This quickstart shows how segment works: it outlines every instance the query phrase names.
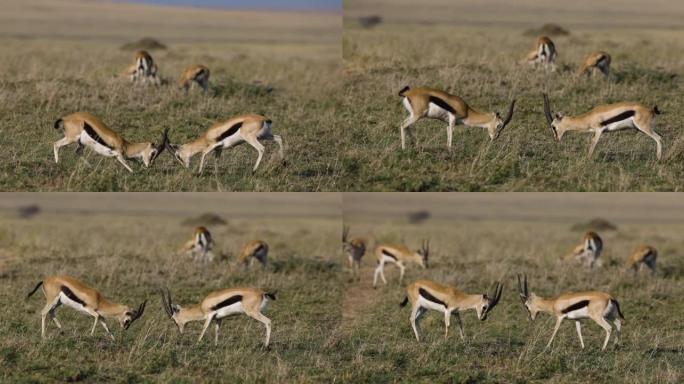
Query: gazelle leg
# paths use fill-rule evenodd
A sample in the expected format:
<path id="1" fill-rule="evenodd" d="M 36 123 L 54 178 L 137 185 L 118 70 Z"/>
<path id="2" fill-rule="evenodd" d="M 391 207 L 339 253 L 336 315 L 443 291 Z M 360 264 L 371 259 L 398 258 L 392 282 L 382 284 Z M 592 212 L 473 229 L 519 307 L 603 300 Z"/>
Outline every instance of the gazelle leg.
<path id="1" fill-rule="evenodd" d="M 606 347 L 610 337 L 612 330 L 612 328 L 610 324 L 602 317 L 594 318 L 594 319 L 606 332 L 606 336 L 602 347 L 602 351 L 604 351 Z"/>
<path id="2" fill-rule="evenodd" d="M 216 320 L 215 323 L 215 341 L 214 343 L 216 347 L 218 344 L 219 330 L 221 321 L 220 320 Z"/>
<path id="3" fill-rule="evenodd" d="M 95 314 L 93 315 L 94 319 L 93 327 L 92 327 L 90 335 L 93 336 L 97 325 L 99 321 L 99 317 L 101 317 L 97 314 Z"/>
<path id="4" fill-rule="evenodd" d="M 405 149 L 405 142 L 406 142 L 405 138 L 406 134 L 406 130 L 410 127 L 411 124 L 415 123 L 416 120 L 413 115 L 410 115 L 409 117 L 405 119 L 400 128 L 401 138 L 401 145 L 402 149 Z"/>
<path id="5" fill-rule="evenodd" d="M 102 317 L 99 318 L 100 323 L 105 330 L 108 335 L 110 336 L 112 340 L 115 340 L 115 337 L 112 335 L 107 326 L 106 323 Z"/>
<path id="6" fill-rule="evenodd" d="M 410 317 L 410 322 L 415 335 L 417 341 L 420 341 L 420 337 L 417 324 L 418 318 L 418 314 L 421 309 L 421 307 L 417 305 L 412 309 L 412 311 Z"/>
<path id="7" fill-rule="evenodd" d="M 118 153 L 115 156 L 118 161 L 131 173 L 133 173 L 133 170 L 129 167 L 124 158 L 122 154 Z"/>
<path id="8" fill-rule="evenodd" d="M 197 341 L 198 344 L 202 339 L 213 318 L 213 316 L 209 316 L 206 320 L 200 335 Z"/>
<path id="9" fill-rule="evenodd" d="M 620 319 L 616 317 L 614 321 L 613 321 L 616 327 L 616 336 L 614 341 L 615 345 L 619 345 L 619 341 L 621 334 L 621 321 Z"/>
<path id="10" fill-rule="evenodd" d="M 577 320 L 576 322 L 575 320 L 576 330 L 581 344 L 581 348 L 584 349 L 585 346 L 584 345 L 582 336 L 581 331 L 581 325 L 579 320 Z"/>
<path id="11" fill-rule="evenodd" d="M 592 139 L 589 150 L 588 157 L 592 157 L 594 150 L 599 140 L 602 133 L 599 129 L 598 131 L 596 131 L 594 136 Z"/>
<path id="12" fill-rule="evenodd" d="M 58 163 L 59 158 L 58 156 L 59 148 L 70 144 L 75 141 L 73 141 L 68 139 L 69 138 L 64 137 L 53 144 L 53 149 L 55 162 Z"/>
<path id="13" fill-rule="evenodd" d="M 456 312 L 452 312 L 454 317 L 456 318 L 459 326 L 460 333 L 462 340 L 465 340 L 463 325 L 459 314 L 458 311 L 454 311 Z"/>
<path id="14" fill-rule="evenodd" d="M 259 312 L 245 312 L 247 315 L 264 324 L 266 328 L 266 333 L 265 342 L 264 346 L 267 347 L 269 346 L 271 330 L 271 320 Z"/>
<path id="15" fill-rule="evenodd" d="M 447 147 L 450 151 L 452 147 L 452 141 L 453 133 L 455 122 L 455 117 L 453 114 L 449 113 L 449 119 L 447 129 Z"/>
<path id="16" fill-rule="evenodd" d="M 276 142 L 278 144 L 279 148 L 279 155 L 281 159 L 284 159 L 284 151 L 282 137 L 279 135 L 272 135 L 272 140 Z"/>
<path id="17" fill-rule="evenodd" d="M 249 137 L 244 137 L 244 140 L 254 148 L 257 150 L 258 154 L 257 160 L 253 168 L 253 172 L 256 171 L 260 163 L 263 156 L 264 150 L 264 146 L 258 141 L 256 137 L 251 137 L 247 136 Z"/>
<path id="18" fill-rule="evenodd" d="M 545 348 L 546 349 L 550 347 L 555 337 L 563 319 L 564 318 L 559 317 L 556 322 L 554 330 L 552 334 L 551 338 L 547 344 Z"/>
<path id="19" fill-rule="evenodd" d="M 400 284 L 403 282 L 403 279 L 405 271 L 405 267 L 402 262 L 398 262 L 396 263 L 400 270 L 400 280 L 399 278 Z"/>
<path id="20" fill-rule="evenodd" d="M 220 142 L 219 144 L 212 146 L 209 147 L 203 151 L 201 156 L 198 173 L 200 176 L 202 173 L 205 161 L 206 155 L 211 152 L 217 147 L 221 145 Z"/>
<path id="21" fill-rule="evenodd" d="M 381 263 L 382 267 L 380 269 L 380 276 L 384 284 L 387 285 L 387 281 L 384 274 L 384 263 Z"/>
<path id="22" fill-rule="evenodd" d="M 445 331 L 445 341 L 448 337 L 448 329 L 450 325 L 450 323 L 451 311 L 447 310 L 444 313 Z"/>
<path id="23" fill-rule="evenodd" d="M 56 307 L 60 302 L 58 296 L 52 303 L 49 303 L 45 305 L 41 312 L 41 337 L 44 339 L 46 336 L 46 319 L 50 314 Z"/>
<path id="24" fill-rule="evenodd" d="M 374 273 L 373 286 L 374 289 L 377 285 L 378 275 L 379 277 L 380 272 L 383 267 L 383 263 L 381 261 L 376 268 Z"/>
<path id="25" fill-rule="evenodd" d="M 655 141 L 657 146 L 656 152 L 657 156 L 657 159 L 660 160 L 662 156 L 662 147 L 661 136 L 656 133 L 656 132 L 652 130 L 649 132 L 641 130 L 645 133 Z"/>

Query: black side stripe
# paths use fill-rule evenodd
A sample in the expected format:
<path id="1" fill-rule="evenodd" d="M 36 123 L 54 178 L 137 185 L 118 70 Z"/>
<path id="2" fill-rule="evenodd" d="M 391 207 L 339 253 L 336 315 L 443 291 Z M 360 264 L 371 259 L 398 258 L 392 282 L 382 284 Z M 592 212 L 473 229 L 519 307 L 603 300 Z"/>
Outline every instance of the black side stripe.
<path id="1" fill-rule="evenodd" d="M 90 125 L 86 122 L 84 122 L 84 129 L 88 135 L 89 136 L 94 140 L 100 144 L 110 149 L 112 149 L 112 147 L 105 142 Z"/>
<path id="2" fill-rule="evenodd" d="M 583 308 L 588 306 L 590 301 L 588 300 L 583 300 L 573 304 L 562 310 L 562 313 L 566 314 L 567 313 Z"/>
<path id="3" fill-rule="evenodd" d="M 73 291 L 71 291 L 68 287 L 64 286 L 63 285 L 60 289 L 69 299 L 85 307 L 86 306 L 85 302 L 76 296 Z"/>
<path id="4" fill-rule="evenodd" d="M 456 114 L 455 110 L 448 103 L 442 99 L 434 96 L 430 96 L 429 98 L 429 102 L 434 104 L 448 111 L 453 114 Z"/>
<path id="5" fill-rule="evenodd" d="M 239 122 L 232 126 L 222 134 L 216 139 L 217 142 L 221 141 L 231 136 L 237 132 L 243 124 L 243 122 Z"/>
<path id="6" fill-rule="evenodd" d="M 243 295 L 237 295 L 229 298 L 219 303 L 212 307 L 210 309 L 214 311 L 224 307 L 226 307 L 241 301 L 243 297 L 241 296 Z"/>
<path id="7" fill-rule="evenodd" d="M 603 126 L 607 125 L 624 120 L 631 117 L 635 115 L 635 111 L 634 110 L 630 110 L 622 113 L 618 115 L 604 121 L 600 123 Z"/>
<path id="8" fill-rule="evenodd" d="M 419 292 L 420 296 L 421 296 L 427 300 L 443 306 L 446 308 L 447 306 L 445 303 L 432 295 L 426 290 L 420 287 Z"/>
<path id="9" fill-rule="evenodd" d="M 382 254 L 391 258 L 395 260 L 397 260 L 397 257 L 391 253 L 384 249 L 382 250 Z"/>

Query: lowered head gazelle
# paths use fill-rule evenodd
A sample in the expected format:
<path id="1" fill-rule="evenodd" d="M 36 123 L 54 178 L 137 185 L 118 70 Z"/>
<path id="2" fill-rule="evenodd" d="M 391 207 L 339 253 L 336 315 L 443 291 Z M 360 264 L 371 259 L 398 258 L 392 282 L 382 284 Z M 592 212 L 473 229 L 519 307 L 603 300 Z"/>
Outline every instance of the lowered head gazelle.
<path id="1" fill-rule="evenodd" d="M 146 304 L 146 300 L 135 310 L 125 305 L 112 302 L 107 299 L 99 292 L 73 277 L 65 276 L 51 276 L 38 283 L 32 291 L 28 294 L 27 299 L 41 287 L 47 302 L 41 313 L 41 337 L 46 338 L 46 320 L 52 319 L 58 328 L 62 328 L 54 312 L 61 304 L 93 317 L 94 321 L 90 334 L 93 335 L 96 327 L 99 322 L 110 337 L 114 339 L 106 324 L 105 319 L 110 318 L 115 319 L 125 331 L 132 323 L 142 316 Z"/>
<path id="2" fill-rule="evenodd" d="M 560 142 L 566 131 L 574 131 L 585 132 L 594 134 L 589 150 L 589 157 L 591 157 L 602 133 L 626 129 L 636 129 L 652 138 L 656 143 L 656 149 L 657 159 L 661 159 L 662 149 L 661 137 L 655 131 L 655 115 L 660 113 L 657 107 L 648 108 L 640 104 L 627 102 L 597 106 L 589 112 L 575 116 L 565 116 L 561 113 L 552 114 L 547 94 L 543 94 L 544 102 L 544 114 L 554 137 Z"/>
<path id="3" fill-rule="evenodd" d="M 243 266 L 243 269 L 251 268 L 255 260 L 262 264 L 262 268 L 266 268 L 269 248 L 268 244 L 264 241 L 260 240 L 250 240 L 243 244 L 240 250 L 240 254 L 238 256 L 238 264 Z"/>
<path id="4" fill-rule="evenodd" d="M 204 321 L 204 325 L 197 342 L 201 341 L 209 325 L 214 321 L 215 325 L 215 345 L 217 345 L 220 324 L 224 318 L 233 315 L 244 314 L 264 324 L 266 329 L 265 347 L 269 345 L 271 330 L 271 320 L 264 316 L 262 312 L 266 307 L 268 300 L 275 300 L 275 295 L 256 288 L 229 288 L 210 293 L 198 304 L 187 307 L 181 307 L 173 303 L 169 290 L 161 291 L 162 302 L 165 312 L 173 320 L 182 335 L 186 323 L 193 321 Z"/>
<path id="5" fill-rule="evenodd" d="M 444 313 L 445 333 L 446 340 L 452 314 L 458 322 L 461 338 L 465 339 L 463 328 L 459 312 L 471 309 L 476 311 L 478 319 L 482 321 L 486 320 L 487 316 L 500 300 L 504 285 L 497 281 L 489 293 L 481 294 L 466 294 L 455 288 L 428 280 L 419 280 L 407 286 L 407 294 L 400 306 L 404 307 L 410 300 L 412 311 L 409 319 L 417 340 L 420 341 L 420 319 L 429 309 Z"/>
<path id="6" fill-rule="evenodd" d="M 555 62 L 557 55 L 557 53 L 555 45 L 551 39 L 546 36 L 540 36 L 536 41 L 534 49 L 528 53 L 525 60 L 528 64 L 536 66 L 540 65 L 545 69 L 550 69 L 555 72 L 556 66 Z"/>
<path id="7" fill-rule="evenodd" d="M 358 277 L 359 270 L 361 265 L 361 261 L 366 251 L 366 240 L 360 237 L 355 237 L 349 238 L 349 226 L 343 226 L 342 237 L 343 251 L 347 254 L 350 268 L 352 273 L 352 277 Z"/>
<path id="8" fill-rule="evenodd" d="M 198 153 L 202 153 L 198 172 L 202 173 L 206 155 L 215 150 L 215 155 L 219 157 L 223 148 L 230 148 L 240 144 L 246 142 L 256 149 L 258 153 L 258 157 L 252 171 L 258 168 L 264 152 L 264 145 L 258 140 L 273 140 L 278 144 L 280 157 L 284 158 L 282 139 L 279 135 L 272 134 L 271 129 L 272 121 L 263 116 L 251 114 L 234 117 L 222 122 L 215 123 L 198 138 L 188 143 L 181 145 L 177 145 L 166 142 L 167 149 L 188 169 L 191 157 Z"/>
<path id="9" fill-rule="evenodd" d="M 600 236 L 596 232 L 590 231 L 583 236 L 581 243 L 576 246 L 566 257 L 567 260 L 571 260 L 590 268 L 602 266 L 599 259 L 603 250 L 603 242 Z"/>
<path id="10" fill-rule="evenodd" d="M 158 75 L 158 68 L 148 51 L 141 50 L 136 52 L 135 57 L 135 62 L 127 68 L 126 73 L 132 83 L 146 84 L 150 83 L 154 85 L 160 85 L 161 81 Z"/>
<path id="11" fill-rule="evenodd" d="M 129 172 L 133 172 L 126 162 L 126 159 L 137 158 L 141 159 L 148 168 L 164 149 L 167 143 L 168 130 L 164 131 L 159 144 L 149 142 L 137 143 L 130 143 L 103 123 L 100 119 L 87 112 L 77 112 L 58 119 L 54 124 L 54 129 L 59 129 L 60 123 L 63 123 L 64 137 L 53 144 L 55 163 L 59 161 L 58 152 L 61 147 L 78 142 L 77 153 L 82 151 L 83 146 L 87 146 L 93 149 L 96 153 L 108 157 L 115 157 Z"/>
<path id="12" fill-rule="evenodd" d="M 423 240 L 420 250 L 413 251 L 401 244 L 380 244 L 375 249 L 375 255 L 377 259 L 378 265 L 374 272 L 373 287 L 376 288 L 378 276 L 380 276 L 385 285 L 387 283 L 384 274 L 384 267 L 385 263 L 395 263 L 400 269 L 400 275 L 399 282 L 402 283 L 405 271 L 405 263 L 414 263 L 426 268 L 428 267 L 429 247 L 429 241 Z"/>
<path id="13" fill-rule="evenodd" d="M 611 56 L 605 52 L 601 51 L 596 51 L 589 54 L 585 59 L 580 68 L 578 72 L 579 75 L 585 75 L 589 76 L 593 74 L 595 70 L 599 70 L 604 76 L 604 77 L 608 77 L 610 68 L 611 60 Z"/>
<path id="14" fill-rule="evenodd" d="M 191 258 L 205 263 L 209 263 L 213 261 L 214 257 L 213 253 L 211 251 L 215 245 L 211 234 L 207 228 L 203 226 L 200 226 L 195 228 L 192 239 L 188 240 L 184 245 L 181 250 L 183 252 Z"/>
<path id="15" fill-rule="evenodd" d="M 656 273 L 656 261 L 658 254 L 657 250 L 653 247 L 649 245 L 639 245 L 633 252 L 625 265 L 626 270 L 632 269 L 636 274 L 645 266 L 650 269 L 651 273 Z"/>
<path id="16" fill-rule="evenodd" d="M 203 65 L 198 64 L 194 64 L 189 66 L 183 71 L 179 80 L 179 87 L 183 89 L 186 94 L 194 82 L 201 87 L 205 93 L 208 91 L 208 82 L 210 75 L 209 68 Z"/>
<path id="17" fill-rule="evenodd" d="M 448 123 L 447 130 L 447 148 L 451 149 L 454 125 L 461 124 L 468 126 L 486 128 L 491 141 L 496 140 L 512 118 L 515 100 L 511 102 L 507 116 L 503 119 L 498 112 L 481 112 L 472 108 L 461 98 L 436 89 L 428 88 L 411 88 L 406 86 L 398 93 L 403 99 L 402 103 L 410 115 L 405 119 L 400 128 L 402 149 L 405 149 L 405 140 L 406 130 L 413 140 L 411 125 L 423 118 L 437 119 Z"/>
<path id="18" fill-rule="evenodd" d="M 518 287 L 520 298 L 528 313 L 530 321 L 534 321 L 539 312 L 544 312 L 556 317 L 556 322 L 554 330 L 546 348 L 550 346 L 561 324 L 564 319 L 575 320 L 576 329 L 582 349 L 584 345 L 582 337 L 580 319 L 590 318 L 606 331 L 606 336 L 601 350 L 605 350 L 612 331 L 609 321 L 613 321 L 616 327 L 617 333 L 614 344 L 618 345 L 621 328 L 621 319 L 624 319 L 617 301 L 607 293 L 597 291 L 577 292 L 568 292 L 551 299 L 545 299 L 530 292 L 527 283 L 527 277 L 518 275 Z"/>

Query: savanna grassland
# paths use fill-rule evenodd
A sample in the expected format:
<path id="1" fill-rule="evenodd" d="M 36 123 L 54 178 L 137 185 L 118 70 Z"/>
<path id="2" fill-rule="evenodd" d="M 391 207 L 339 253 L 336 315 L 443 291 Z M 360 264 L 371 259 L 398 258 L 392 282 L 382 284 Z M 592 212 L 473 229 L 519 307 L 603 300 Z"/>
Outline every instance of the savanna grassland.
<path id="1" fill-rule="evenodd" d="M 329 357 L 331 331 L 340 327 L 339 302 L 344 289 L 337 264 L 340 225 L 338 197 L 318 195 L 280 196 L 257 194 L 237 196 L 233 194 L 193 196 L 185 195 L 60 195 L 45 197 L 9 197 L 20 205 L 31 201 L 41 204 L 44 211 L 31 219 L 18 219 L 13 210 L 2 209 L 0 219 L 0 278 L 3 288 L 0 293 L 0 382 L 291 382 L 314 381 L 322 375 L 331 376 L 338 365 Z M 273 322 L 270 350 L 263 349 L 264 327 L 255 321 L 237 317 L 223 322 L 219 348 L 213 346 L 213 330 L 200 345 L 195 345 L 202 324 L 189 324 L 182 337 L 163 311 L 157 289 L 168 285 L 177 304 L 186 305 L 194 303 L 212 290 L 233 286 L 254 286 L 277 292 L 277 300 L 270 303 L 265 313 Z M 55 274 L 67 274 L 79 277 L 111 299 L 133 306 L 149 298 L 145 314 L 125 332 L 112 320 L 108 324 L 117 341 L 110 340 L 101 328 L 90 337 L 91 319 L 70 309 L 60 308 L 56 313 L 65 331 L 60 333 L 52 323 L 48 328 L 48 339 L 42 342 L 40 336 L 40 311 L 46 302 L 40 290 L 27 301 L 25 295 L 41 278 Z M 189 206 L 217 213 L 229 222 L 223 226 L 209 226 L 216 242 L 217 261 L 212 265 L 204 267 L 176 254 L 176 250 L 191 236 L 193 228 L 180 224 L 197 213 Z M 245 272 L 233 264 L 242 241 L 260 237 L 270 245 L 270 266 L 264 271 L 257 267 Z M 69 205 L 67 196 L 81 200 L 81 207 Z M 261 208 L 243 212 L 244 207 L 256 204 Z"/>
<path id="2" fill-rule="evenodd" d="M 340 75 L 340 37 L 341 19 L 339 13 L 231 11 L 125 4 L 121 2 L 90 2 L 75 0 L 9 0 L 0 16 L 0 127 L 3 136 L 0 163 L 0 189 L 26 191 L 253 191 L 288 190 L 307 191 L 336 190 L 340 166 L 333 148 L 337 145 Z M 243 113 L 260 113 L 273 120 L 273 132 L 282 136 L 285 143 L 285 161 L 280 161 L 275 143 L 267 142 L 263 161 L 257 173 L 250 171 L 258 153 L 246 144 L 224 152 L 216 168 L 212 155 L 202 176 L 196 176 L 199 158 L 195 158 L 188 171 L 165 152 L 149 170 L 137 161 L 128 161 L 136 173 L 130 174 L 112 158 L 104 158 L 86 149 L 82 157 L 74 154 L 74 146 L 61 148 L 59 165 L 53 159 L 52 144 L 63 136 L 61 131 L 52 128 L 56 119 L 77 111 L 87 111 L 99 117 L 109 126 L 131 142 L 159 141 L 162 130 L 169 128 L 172 143 L 183 143 L 197 137 L 215 122 Z M 166 84 L 157 87 L 133 87 L 120 73 L 133 62 L 134 51 L 120 48 L 143 37 L 151 37 L 166 45 L 167 49 L 150 51 Z M 177 89 L 176 81 L 184 67 L 195 63 L 205 64 L 211 69 L 210 92 L 206 96 L 196 89 L 185 95 Z"/>
<path id="3" fill-rule="evenodd" d="M 406 284 L 420 278 L 426 278 L 453 285 L 469 293 L 484 293 L 496 279 L 506 284 L 501 301 L 485 322 L 478 321 L 473 310 L 461 315 L 467 340 L 461 341 L 456 323 L 452 321 L 448 340 L 444 339 L 443 315 L 433 311 L 427 313 L 421 324 L 424 340 L 416 343 L 408 320 L 411 309 L 398 307 L 405 290 L 398 283 L 398 268 L 388 265 L 385 270 L 389 285 L 371 289 L 375 257 L 366 254 L 361 281 L 352 286 L 363 305 L 349 324 L 348 340 L 340 341 L 340 359 L 345 367 L 346 379 L 356 382 L 417 382 L 502 383 L 542 382 L 565 383 L 587 382 L 598 383 L 678 383 L 684 378 L 684 328 L 682 303 L 684 267 L 682 231 L 684 222 L 664 212 L 682 208 L 675 195 L 661 196 L 661 202 L 645 196 L 591 195 L 585 193 L 571 195 L 509 194 L 493 196 L 478 194 L 448 194 L 393 195 L 361 194 L 345 195 L 345 224 L 350 225 L 352 236 L 368 236 L 371 242 L 403 242 L 416 250 L 423 239 L 431 239 L 430 267 L 425 270 L 416 265 L 407 267 Z M 554 321 L 549 315 L 539 314 L 535 322 L 530 323 L 516 291 L 515 273 L 527 273 L 531 291 L 544 297 L 552 297 L 564 291 L 601 290 L 609 292 L 618 299 L 625 316 L 621 344 L 616 350 L 611 343 L 604 354 L 599 350 L 606 333 L 592 321 L 584 321 L 582 329 L 586 348 L 582 351 L 572 321 L 564 322 L 550 349 L 543 350 L 553 331 Z M 598 231 L 604 240 L 603 267 L 593 271 L 559 261 L 581 238 L 582 232 L 575 227 L 597 216 L 617 224 L 617 231 Z M 621 272 L 622 265 L 634 247 L 642 242 L 654 245 L 659 250 L 658 271 L 654 277 L 645 272 L 637 276 Z M 404 214 L 426 209 L 433 217 L 421 224 L 409 224 Z"/>
<path id="4" fill-rule="evenodd" d="M 551 1 L 423 1 L 420 7 L 409 1 L 346 0 L 343 40 L 346 122 L 348 126 L 347 147 L 343 164 L 345 188 L 355 190 L 448 191 L 678 191 L 684 187 L 684 140 L 681 127 L 684 115 L 680 106 L 684 89 L 681 78 L 684 68 L 681 52 L 684 48 L 683 8 L 681 2 L 659 1 L 647 7 L 640 1 L 579 2 Z M 405 85 L 434 87 L 459 95 L 475 109 L 505 113 L 512 99 L 518 99 L 514 117 L 496 142 L 491 143 L 484 129 L 459 126 L 455 129 L 452 152 L 446 150 L 446 122 L 422 120 L 412 126 L 417 142 L 408 141 L 406 151 L 400 148 L 399 126 L 408 115 L 396 93 Z M 553 111 L 573 115 L 588 111 L 596 105 L 632 100 L 650 106 L 657 105 L 664 113 L 656 118 L 656 130 L 663 138 L 663 160 L 656 161 L 654 140 L 633 130 L 602 135 L 592 159 L 587 159 L 590 135 L 569 132 L 560 143 L 555 141 L 543 117 L 542 92 L 549 93 Z M 552 73 L 534 70 L 519 63 L 534 46 L 535 36 L 524 33 L 545 23 L 558 23 L 571 33 L 566 36 L 551 36 L 559 53 L 559 70 Z M 603 50 L 612 55 L 612 73 L 608 79 L 576 77 L 575 73 L 584 57 L 594 50 Z M 384 22 L 372 28 L 362 28 L 357 21 L 360 16 L 380 15 Z"/>

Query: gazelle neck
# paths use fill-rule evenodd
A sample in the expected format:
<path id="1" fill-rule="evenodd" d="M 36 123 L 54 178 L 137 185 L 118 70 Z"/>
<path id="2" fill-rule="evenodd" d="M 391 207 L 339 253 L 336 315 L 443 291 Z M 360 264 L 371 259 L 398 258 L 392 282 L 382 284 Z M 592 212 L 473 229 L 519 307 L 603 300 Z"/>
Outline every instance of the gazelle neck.
<path id="1" fill-rule="evenodd" d="M 200 305 L 196 305 L 189 307 L 185 308 L 181 308 L 178 316 L 181 321 L 185 323 L 191 321 L 195 321 L 204 320 L 205 315 L 201 309 Z"/>
<path id="2" fill-rule="evenodd" d="M 98 313 L 105 317 L 115 317 L 119 316 L 128 310 L 128 307 L 125 305 L 111 302 L 104 298 L 100 298 L 99 305 L 97 309 Z"/>
<path id="3" fill-rule="evenodd" d="M 149 143 L 129 143 L 125 142 L 125 153 L 126 157 L 131 158 L 137 157 L 141 156 L 143 151 L 149 146 Z"/>
<path id="4" fill-rule="evenodd" d="M 555 300 L 546 299 L 538 296 L 535 296 L 534 301 L 534 303 L 539 310 L 539 311 L 543 312 L 554 315 L 553 303 L 554 305 Z"/>
<path id="5" fill-rule="evenodd" d="M 492 121 L 494 117 L 492 113 L 483 113 L 475 110 L 471 108 L 469 108 L 467 117 L 463 119 L 463 123 L 470 126 L 486 127 Z"/>
<path id="6" fill-rule="evenodd" d="M 458 304 L 458 308 L 461 312 L 463 310 L 476 309 L 477 305 L 480 301 L 483 295 L 477 294 L 466 294 L 460 293 L 459 298 L 460 300 Z"/>
<path id="7" fill-rule="evenodd" d="M 184 156 L 191 157 L 197 153 L 203 151 L 208 145 L 205 138 L 201 137 L 193 141 L 182 145 L 179 150 Z"/>

